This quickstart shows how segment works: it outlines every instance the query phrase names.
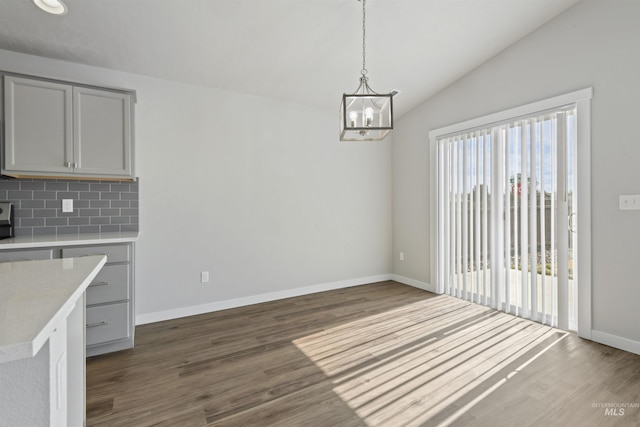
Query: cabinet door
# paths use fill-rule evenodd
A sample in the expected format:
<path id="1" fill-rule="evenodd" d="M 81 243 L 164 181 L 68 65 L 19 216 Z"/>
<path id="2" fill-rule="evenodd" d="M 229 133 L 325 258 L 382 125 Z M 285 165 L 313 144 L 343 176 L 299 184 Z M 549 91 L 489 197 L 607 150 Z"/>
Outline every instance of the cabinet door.
<path id="1" fill-rule="evenodd" d="M 74 151 L 76 167 L 75 174 L 98 176 L 132 177 L 131 110 L 131 96 L 127 94 L 80 87 L 73 87 L 74 106 L 73 111 L 75 136 Z"/>
<path id="2" fill-rule="evenodd" d="M 60 173 L 71 174 L 71 162 L 73 157 L 72 98 L 72 86 L 50 82 L 11 76 L 4 76 L 5 122 L 4 171 L 16 174 L 23 172 Z"/>

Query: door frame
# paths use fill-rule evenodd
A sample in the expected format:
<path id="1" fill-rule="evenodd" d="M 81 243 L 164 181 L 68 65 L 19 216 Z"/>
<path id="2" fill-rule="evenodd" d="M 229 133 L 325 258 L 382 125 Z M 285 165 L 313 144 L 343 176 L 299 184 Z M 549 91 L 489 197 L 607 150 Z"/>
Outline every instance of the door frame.
<path id="1" fill-rule="evenodd" d="M 432 289 L 437 289 L 436 259 L 437 245 L 437 217 L 438 213 L 437 198 L 437 140 L 444 135 L 462 132 L 468 129 L 478 128 L 547 110 L 572 104 L 576 104 L 577 132 L 577 148 L 576 153 L 577 171 L 576 175 L 577 187 L 577 254 L 573 254 L 577 259 L 577 333 L 581 338 L 591 339 L 592 327 L 591 221 L 591 102 L 594 90 L 590 87 L 536 102 L 436 129 L 429 132 L 430 198 L 430 280 Z"/>

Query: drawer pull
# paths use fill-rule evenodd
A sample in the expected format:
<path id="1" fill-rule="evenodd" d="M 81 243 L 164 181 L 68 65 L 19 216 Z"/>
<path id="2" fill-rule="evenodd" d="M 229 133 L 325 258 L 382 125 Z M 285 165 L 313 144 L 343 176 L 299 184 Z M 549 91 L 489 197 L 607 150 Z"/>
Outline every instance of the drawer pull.
<path id="1" fill-rule="evenodd" d="M 87 324 L 86 327 L 87 328 L 91 328 L 101 326 L 109 325 L 111 323 L 109 322 L 104 321 L 100 322 L 91 324 Z"/>
<path id="2" fill-rule="evenodd" d="M 89 287 L 105 286 L 111 284 L 108 282 L 97 282 L 90 284 Z"/>

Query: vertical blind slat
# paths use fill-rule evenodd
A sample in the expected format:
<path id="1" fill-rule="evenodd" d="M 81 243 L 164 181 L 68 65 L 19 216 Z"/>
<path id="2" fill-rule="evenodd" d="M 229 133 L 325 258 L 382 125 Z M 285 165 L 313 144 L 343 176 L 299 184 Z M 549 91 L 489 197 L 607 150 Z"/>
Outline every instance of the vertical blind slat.
<path id="1" fill-rule="evenodd" d="M 551 238 L 550 245 L 551 258 L 550 261 L 550 268 L 552 273 L 550 278 L 551 300 L 551 317 L 550 324 L 553 326 L 557 326 L 557 277 L 556 268 L 557 266 L 555 253 L 556 251 L 556 240 Z M 552 195 L 550 203 L 551 207 L 551 212 L 555 212 L 557 206 L 558 190 L 557 192 L 558 185 L 557 168 L 553 168 L 551 178 Z M 551 215 L 550 225 L 552 236 L 556 236 L 556 231 L 557 225 L 555 215 Z M 557 148 L 553 148 L 550 155 L 552 164 L 557 165 Z"/>
<path id="2" fill-rule="evenodd" d="M 462 222 L 461 226 L 462 232 L 462 247 L 461 268 L 460 272 L 462 280 L 462 288 L 461 290 L 462 298 L 468 299 L 468 273 L 467 275 L 468 265 L 469 235 L 468 212 L 468 207 L 469 203 L 468 198 L 469 191 L 468 182 L 468 173 L 464 173 L 469 170 L 469 156 L 468 137 L 466 134 L 463 138 L 461 146 L 462 150 L 462 166 L 461 170 L 462 186 L 461 185 L 462 190 L 460 195 L 462 200 Z"/>
<path id="3" fill-rule="evenodd" d="M 457 251 L 456 280 L 456 296 L 461 298 L 462 279 L 461 275 L 462 267 L 462 195 L 463 167 L 463 156 L 462 137 L 460 137 L 457 142 L 457 152 L 456 197 L 456 247 Z"/>
<path id="4" fill-rule="evenodd" d="M 489 305 L 488 296 L 489 281 L 490 281 L 488 270 L 489 248 L 489 231 L 488 227 L 489 223 L 489 213 L 488 190 L 490 183 L 489 177 L 490 165 L 491 165 L 489 156 L 490 150 L 490 140 L 487 129 L 482 134 L 484 156 L 483 157 L 483 201 L 483 255 L 483 305 Z"/>
<path id="5" fill-rule="evenodd" d="M 501 196 L 504 190 L 503 185 L 503 165 L 502 161 L 504 152 L 503 141 L 503 128 L 494 130 L 492 137 L 492 159 L 494 159 L 492 183 L 495 183 L 493 190 L 493 195 L 492 200 L 493 204 L 491 213 L 492 217 L 492 247 L 491 251 L 492 271 L 491 278 L 492 278 L 490 299 L 492 308 L 501 308 L 501 299 L 504 267 L 503 262 L 503 242 L 504 238 L 503 215 L 503 199 Z"/>
<path id="6" fill-rule="evenodd" d="M 546 289 L 547 285 L 546 274 L 546 216 L 545 203 L 546 194 L 545 177 L 547 169 L 546 166 L 549 155 L 545 155 L 545 146 L 553 147 L 555 143 L 553 136 L 553 132 L 550 131 L 549 127 L 554 121 L 552 117 L 542 121 L 543 125 L 539 154 L 540 158 L 540 180 L 539 203 L 539 210 L 540 224 L 539 229 L 540 233 L 540 268 L 541 274 L 537 275 L 540 277 L 540 289 L 538 289 L 538 294 L 539 298 L 538 305 L 535 310 L 537 314 L 534 319 L 539 320 L 543 323 L 547 323 L 546 318 Z"/>
<path id="7" fill-rule="evenodd" d="M 520 316 L 526 316 L 525 312 L 528 305 L 529 272 L 529 254 L 527 226 L 529 222 L 528 217 L 528 199 L 530 180 L 528 156 L 530 144 L 530 120 L 523 123 L 521 130 L 521 174 L 521 206 L 520 213 L 521 217 L 520 221 L 521 227 L 520 231 L 521 247 L 521 297 Z"/>
<path id="8" fill-rule="evenodd" d="M 504 289 L 503 293 L 505 307 L 504 309 L 507 313 L 511 313 L 510 298 L 511 277 L 510 264 L 511 232 L 511 195 L 511 191 L 509 183 L 511 171 L 511 129 L 506 128 L 504 134 L 505 153 L 504 172 L 504 210 L 504 245 L 503 252 L 505 273 L 504 276 Z"/>
<path id="9" fill-rule="evenodd" d="M 558 195 L 557 218 L 557 248 L 568 248 L 568 215 L 567 162 L 567 143 L 558 143 Z M 568 307 L 568 251 L 564 250 L 557 250 L 557 269 L 558 305 L 564 307 Z M 568 329 L 568 310 L 563 310 L 558 312 L 558 327 L 564 329 Z M 564 141 L 566 137 L 566 129 L 565 120 L 559 120 L 557 124 L 557 130 L 556 134 L 558 139 Z M 563 118 L 566 113 L 559 113 Z"/>
<path id="10" fill-rule="evenodd" d="M 482 146 L 480 140 L 480 135 L 476 132 L 474 136 L 476 147 L 476 177 L 475 200 L 476 203 L 474 216 L 475 222 L 475 261 L 476 289 L 475 288 L 476 295 L 474 301 L 479 304 L 481 300 L 480 279 L 481 277 L 480 272 L 485 270 L 481 265 L 480 240 L 480 216 L 482 213 L 482 209 L 480 201 L 480 169 L 478 166 L 482 164 Z"/>
<path id="11" fill-rule="evenodd" d="M 527 316 L 533 316 L 535 312 L 537 304 L 536 296 L 537 290 L 537 256 L 538 252 L 537 243 L 537 213 L 536 182 L 538 178 L 537 171 L 537 153 L 539 120 L 533 120 L 531 126 L 530 168 L 531 173 L 530 196 L 529 202 L 530 206 L 529 224 L 530 262 L 531 269 L 530 276 L 530 284 L 528 292 L 529 305 L 527 308 Z"/>
<path id="12" fill-rule="evenodd" d="M 513 202 L 513 207 L 510 213 L 510 217 L 513 218 L 512 230 L 513 239 L 512 246 L 513 250 L 512 259 L 513 266 L 511 270 L 513 274 L 512 297 L 514 305 L 514 311 L 516 315 L 520 314 L 518 308 L 520 305 L 519 290 L 520 292 L 518 269 L 520 264 L 519 255 L 519 228 L 518 213 L 521 184 L 521 171 L 519 171 L 518 160 L 521 156 L 519 140 L 521 139 L 520 134 L 521 124 L 519 121 L 513 129 L 512 141 L 510 143 L 513 150 L 512 160 L 513 164 L 513 182 L 511 188 L 511 195 Z"/>
<path id="13" fill-rule="evenodd" d="M 451 256 L 449 264 L 450 275 L 449 278 L 449 295 L 455 295 L 455 279 L 456 271 L 455 267 L 456 257 L 456 239 L 457 239 L 455 231 L 456 221 L 455 222 L 456 214 L 456 191 L 455 180 L 457 176 L 456 161 L 457 158 L 456 153 L 456 147 L 457 147 L 455 139 L 451 143 L 450 158 L 450 189 L 449 187 L 450 195 L 450 242 L 451 240 L 450 251 Z"/>

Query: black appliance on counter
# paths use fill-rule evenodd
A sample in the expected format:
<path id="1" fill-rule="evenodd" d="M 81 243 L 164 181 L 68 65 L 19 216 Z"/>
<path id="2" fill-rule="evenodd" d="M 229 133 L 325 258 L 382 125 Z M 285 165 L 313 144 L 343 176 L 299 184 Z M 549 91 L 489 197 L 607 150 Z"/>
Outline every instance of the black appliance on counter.
<path id="1" fill-rule="evenodd" d="M 2 239 L 14 237 L 14 208 L 12 202 L 0 202 L 0 239 Z"/>

